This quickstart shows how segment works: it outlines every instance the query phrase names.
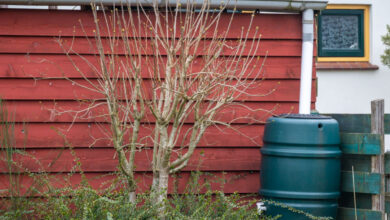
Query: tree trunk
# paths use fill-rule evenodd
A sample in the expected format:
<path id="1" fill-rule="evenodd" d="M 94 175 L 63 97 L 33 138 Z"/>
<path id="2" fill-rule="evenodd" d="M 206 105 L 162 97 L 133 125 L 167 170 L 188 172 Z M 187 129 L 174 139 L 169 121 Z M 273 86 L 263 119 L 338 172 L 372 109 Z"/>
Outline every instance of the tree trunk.
<path id="1" fill-rule="evenodd" d="M 165 205 L 166 205 L 165 202 L 167 198 L 168 183 L 169 175 L 169 169 L 167 166 L 166 168 L 162 168 L 159 173 L 158 188 L 156 192 L 155 192 L 157 195 L 157 199 L 156 203 L 159 207 L 159 211 L 158 215 L 160 219 L 164 219 L 165 215 L 166 208 Z"/>
<path id="2" fill-rule="evenodd" d="M 129 202 L 135 204 L 136 200 L 136 192 L 134 191 L 130 191 L 128 194 L 128 196 Z"/>
<path id="3" fill-rule="evenodd" d="M 159 189 L 158 190 L 159 184 L 159 172 L 157 171 L 153 171 L 153 179 L 151 189 L 150 196 L 150 200 L 154 202 L 156 205 L 158 193 Z"/>
<path id="4" fill-rule="evenodd" d="M 133 176 L 126 177 L 128 178 L 128 191 L 129 189 L 128 196 L 129 202 L 135 204 L 136 200 L 136 190 L 137 186 Z"/>

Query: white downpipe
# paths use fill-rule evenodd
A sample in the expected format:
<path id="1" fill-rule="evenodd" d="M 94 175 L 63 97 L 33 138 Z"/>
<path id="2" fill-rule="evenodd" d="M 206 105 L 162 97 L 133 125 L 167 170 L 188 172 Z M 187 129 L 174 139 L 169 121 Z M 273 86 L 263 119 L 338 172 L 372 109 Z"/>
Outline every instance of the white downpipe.
<path id="1" fill-rule="evenodd" d="M 314 14 L 312 9 L 305 9 L 302 14 L 302 46 L 301 69 L 300 93 L 299 106 L 299 114 L 310 114 L 311 102 L 312 77 L 313 59 L 313 38 L 314 34 L 313 32 Z"/>

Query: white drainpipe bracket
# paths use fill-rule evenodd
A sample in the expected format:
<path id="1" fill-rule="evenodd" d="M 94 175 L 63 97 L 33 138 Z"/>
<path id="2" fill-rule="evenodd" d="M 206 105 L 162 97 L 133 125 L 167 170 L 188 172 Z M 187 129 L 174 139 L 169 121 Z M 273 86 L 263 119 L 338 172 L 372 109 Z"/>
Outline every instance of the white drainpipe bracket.
<path id="1" fill-rule="evenodd" d="M 267 209 L 264 202 L 258 202 L 256 203 L 258 214 L 261 215 L 264 211 L 268 210 Z"/>

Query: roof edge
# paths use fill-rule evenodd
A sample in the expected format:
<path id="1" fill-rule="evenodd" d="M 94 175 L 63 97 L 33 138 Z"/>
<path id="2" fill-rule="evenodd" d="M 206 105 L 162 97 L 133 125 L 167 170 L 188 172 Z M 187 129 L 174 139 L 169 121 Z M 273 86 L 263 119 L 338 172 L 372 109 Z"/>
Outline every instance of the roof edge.
<path id="1" fill-rule="evenodd" d="M 267 10 L 290 11 L 302 11 L 306 9 L 320 10 L 325 8 L 329 0 L 234 0 L 230 1 L 216 0 L 209 0 L 210 6 L 212 8 L 218 8 L 222 5 L 226 5 L 227 9 L 254 10 Z M 96 3 L 106 5 L 119 5 L 124 3 L 129 4 L 140 4 L 146 6 L 152 6 L 154 3 L 162 6 L 175 7 L 179 3 L 183 6 L 189 3 L 193 4 L 197 7 L 201 7 L 204 1 L 202 0 L 129 0 L 97 0 Z M 49 6 L 58 5 L 90 5 L 91 0 L 0 0 L 0 5 L 51 5 Z"/>

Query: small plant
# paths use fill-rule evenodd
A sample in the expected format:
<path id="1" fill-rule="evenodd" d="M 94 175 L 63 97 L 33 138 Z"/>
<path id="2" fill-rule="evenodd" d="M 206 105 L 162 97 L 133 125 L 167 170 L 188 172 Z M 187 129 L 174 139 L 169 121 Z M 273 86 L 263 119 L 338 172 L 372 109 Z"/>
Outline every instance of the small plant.
<path id="1" fill-rule="evenodd" d="M 20 179 L 21 181 L 22 174 L 14 158 L 18 155 L 24 154 L 22 150 L 15 147 L 16 146 L 14 134 L 15 127 L 15 123 L 10 119 L 11 117 L 8 113 L 4 101 L 0 98 L 0 143 L 1 147 L 0 152 L 0 159 L 4 164 L 4 170 L 1 170 L 8 176 L 7 183 L 4 185 L 8 188 L 0 189 L 0 196 L 8 198 L 2 199 L 0 205 L 1 208 L 9 208 L 17 211 L 13 214 L 17 216 L 30 212 L 28 210 L 24 210 L 25 203 L 26 202 L 20 199 L 22 188 Z"/>
<path id="2" fill-rule="evenodd" d="M 3 181 L 3 188 L 0 189 L 0 219 L 29 219 L 33 216 L 38 217 L 44 212 L 54 207 L 54 210 L 66 209 L 70 208 L 64 199 L 60 204 L 52 202 L 52 196 L 62 197 L 69 188 L 58 189 L 52 185 L 54 177 L 45 172 L 38 159 L 27 153 L 24 147 L 27 140 L 27 127 L 25 123 L 22 125 L 25 137 L 23 144 L 17 144 L 15 136 L 15 120 L 12 114 L 8 112 L 4 101 L 0 99 L 0 159 L 2 163 L 2 174 L 7 177 Z M 38 172 L 32 173 L 23 163 L 26 158 L 33 160 L 41 168 Z M 62 219 L 62 215 L 57 212 L 56 216 Z M 52 160 L 52 165 L 56 162 Z"/>
<path id="3" fill-rule="evenodd" d="M 381 59 L 382 63 L 390 68 L 390 25 L 387 25 L 387 34 L 383 36 L 382 35 L 382 40 L 386 47 L 385 51 L 384 49 L 384 53 L 381 57 Z"/>

